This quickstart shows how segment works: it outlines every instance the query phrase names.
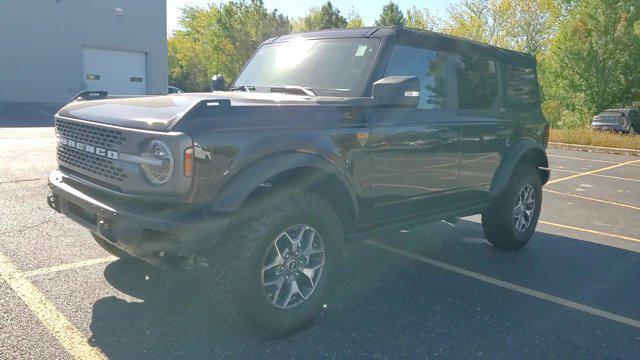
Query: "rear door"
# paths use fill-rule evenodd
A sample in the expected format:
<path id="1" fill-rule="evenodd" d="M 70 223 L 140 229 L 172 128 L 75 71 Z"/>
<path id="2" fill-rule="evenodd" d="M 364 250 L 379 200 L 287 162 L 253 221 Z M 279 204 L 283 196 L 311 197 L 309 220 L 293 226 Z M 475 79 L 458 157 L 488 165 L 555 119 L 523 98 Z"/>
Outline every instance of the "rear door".
<path id="1" fill-rule="evenodd" d="M 146 63 L 146 54 L 143 52 L 125 51 L 88 47 L 83 47 L 83 72 L 84 86 L 85 90 L 92 91 L 104 90 L 114 95 L 147 95 Z"/>
<path id="2" fill-rule="evenodd" d="M 473 202 L 487 198 L 494 177 L 514 131 L 513 122 L 501 115 L 501 81 L 498 62 L 491 59 L 469 56 L 455 55 L 455 63 L 458 111 L 462 134 L 460 174 L 460 187 L 466 202 Z"/>
<path id="3" fill-rule="evenodd" d="M 426 49 L 397 45 L 394 49 L 386 71 L 385 76 L 418 76 L 421 86 L 419 108 L 407 109 L 387 108 L 370 110 L 367 115 L 370 123 L 372 135 L 370 141 L 372 152 L 372 193 L 375 202 L 371 207 L 374 219 L 381 220 L 404 217 L 437 210 L 449 206 L 455 206 L 453 195 L 458 187 L 458 175 L 460 140 L 460 127 L 455 113 L 449 110 L 447 102 L 448 93 L 447 74 L 450 67 L 449 56 L 444 53 Z"/>

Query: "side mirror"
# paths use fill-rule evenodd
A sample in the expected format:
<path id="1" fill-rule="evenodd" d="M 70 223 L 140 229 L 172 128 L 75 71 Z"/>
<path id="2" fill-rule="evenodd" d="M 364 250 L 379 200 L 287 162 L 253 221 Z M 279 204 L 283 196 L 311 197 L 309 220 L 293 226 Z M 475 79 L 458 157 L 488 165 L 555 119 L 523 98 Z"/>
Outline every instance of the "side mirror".
<path id="1" fill-rule="evenodd" d="M 373 97 L 375 104 L 382 106 L 393 107 L 414 108 L 418 106 L 420 98 L 420 82 L 418 77 L 406 76 L 390 76 L 376 81 L 373 85 Z"/>
<path id="2" fill-rule="evenodd" d="M 220 74 L 216 75 L 214 75 L 211 80 L 211 91 L 223 91 L 226 89 L 224 76 Z"/>

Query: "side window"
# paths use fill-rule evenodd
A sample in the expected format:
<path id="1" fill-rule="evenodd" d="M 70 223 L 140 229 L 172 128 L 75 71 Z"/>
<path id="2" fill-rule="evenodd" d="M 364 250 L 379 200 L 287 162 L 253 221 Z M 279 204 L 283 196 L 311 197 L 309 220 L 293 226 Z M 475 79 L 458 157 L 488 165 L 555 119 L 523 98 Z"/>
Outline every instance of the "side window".
<path id="1" fill-rule="evenodd" d="M 523 68 L 510 65 L 505 65 L 505 98 L 507 106 L 513 108 L 522 108 L 536 106 L 539 101 L 539 95 L 538 84 L 535 71 L 531 68 Z"/>
<path id="2" fill-rule="evenodd" d="M 446 105 L 446 54 L 430 50 L 405 46 L 395 46 L 392 53 L 385 75 L 386 76 L 415 76 L 419 78 L 421 87 L 420 96 L 419 108 L 426 109 L 443 109 Z"/>
<path id="3" fill-rule="evenodd" d="M 457 56 L 456 61 L 458 100 L 459 109 L 466 110 L 491 110 L 497 105 L 498 99 L 498 79 L 496 61 L 467 56 Z"/>

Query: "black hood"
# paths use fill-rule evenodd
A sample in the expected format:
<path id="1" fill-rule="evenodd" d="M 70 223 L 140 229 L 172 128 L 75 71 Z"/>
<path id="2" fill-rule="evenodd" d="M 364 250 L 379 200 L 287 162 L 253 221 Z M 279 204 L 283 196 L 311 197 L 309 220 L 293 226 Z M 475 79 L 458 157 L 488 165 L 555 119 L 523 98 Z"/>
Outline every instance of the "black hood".
<path id="1" fill-rule="evenodd" d="M 169 130 L 187 113 L 195 106 L 202 101 L 209 100 L 229 100 L 232 106 L 300 105 L 326 103 L 339 103 L 343 98 L 299 96 L 276 93 L 239 92 L 214 92 L 210 93 L 187 93 L 162 96 L 128 97 L 83 101 L 74 101 L 58 111 L 59 116 L 125 127 L 148 130 L 163 131 Z"/>

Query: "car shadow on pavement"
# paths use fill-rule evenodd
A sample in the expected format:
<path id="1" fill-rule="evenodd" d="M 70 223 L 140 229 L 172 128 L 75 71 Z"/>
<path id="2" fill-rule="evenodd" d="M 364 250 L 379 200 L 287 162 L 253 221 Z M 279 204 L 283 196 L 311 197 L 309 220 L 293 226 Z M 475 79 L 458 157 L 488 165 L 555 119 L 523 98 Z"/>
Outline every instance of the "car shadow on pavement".
<path id="1" fill-rule="evenodd" d="M 333 301 L 310 327 L 282 339 L 268 339 L 249 329 L 239 328 L 215 318 L 208 310 L 211 305 L 207 296 L 203 271 L 161 272 L 137 262 L 116 261 L 105 268 L 105 277 L 115 288 L 141 301 L 129 301 L 113 296 L 101 299 L 93 305 L 91 345 L 99 347 L 108 358 L 201 358 L 276 357 L 280 358 L 337 357 L 397 357 L 540 356 L 577 357 L 597 355 L 626 357 L 638 350 L 638 340 L 633 328 L 628 327 L 478 281 L 377 249 L 366 244 L 353 244 L 338 272 L 338 281 Z M 433 225 L 402 234 L 396 233 L 381 237 L 379 241 L 489 276 L 639 319 L 638 310 L 624 304 L 618 299 L 640 293 L 639 284 L 621 284 L 622 279 L 637 278 L 640 274 L 640 256 L 636 253 L 551 234 L 537 233 L 530 247 L 518 252 L 499 252 L 482 240 L 479 224 L 463 221 L 453 230 L 445 225 Z"/>

